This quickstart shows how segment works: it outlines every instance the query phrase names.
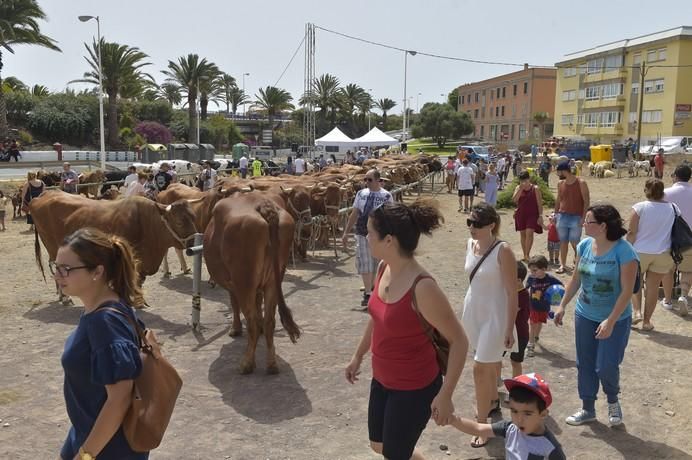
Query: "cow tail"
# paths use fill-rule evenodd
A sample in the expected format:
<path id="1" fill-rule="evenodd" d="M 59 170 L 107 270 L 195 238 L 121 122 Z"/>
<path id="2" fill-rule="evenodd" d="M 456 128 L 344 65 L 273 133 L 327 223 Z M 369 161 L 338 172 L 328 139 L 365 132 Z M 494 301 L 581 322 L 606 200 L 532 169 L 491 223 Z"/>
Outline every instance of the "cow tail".
<path id="1" fill-rule="evenodd" d="M 35 256 L 37 264 L 41 271 L 44 281 L 44 282 L 48 281 L 46 279 L 44 268 L 42 262 L 41 248 L 39 239 L 39 235 L 34 224 L 35 236 Z"/>
<path id="2" fill-rule="evenodd" d="M 280 248 L 279 225 L 279 214 L 274 204 L 269 201 L 265 201 L 256 208 L 257 212 L 264 218 L 269 227 L 269 249 L 273 259 L 272 263 L 274 273 L 275 287 L 278 298 L 278 310 L 281 322 L 293 343 L 295 344 L 300 335 L 300 330 L 293 318 L 292 312 L 286 304 L 282 289 L 282 270 L 280 264 Z"/>

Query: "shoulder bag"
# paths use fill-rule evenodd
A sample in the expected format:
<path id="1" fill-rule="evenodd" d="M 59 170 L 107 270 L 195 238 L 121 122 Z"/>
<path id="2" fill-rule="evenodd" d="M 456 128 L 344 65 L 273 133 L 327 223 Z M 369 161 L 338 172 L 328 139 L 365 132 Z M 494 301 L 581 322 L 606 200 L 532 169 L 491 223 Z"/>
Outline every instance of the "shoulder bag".
<path id="1" fill-rule="evenodd" d="M 149 329 L 144 329 L 129 315 L 113 307 L 102 307 L 104 309 L 113 311 L 125 317 L 134 329 L 138 337 L 142 369 L 140 374 L 134 381 L 132 400 L 122 424 L 125 437 L 131 449 L 137 452 L 147 452 L 159 446 L 161 442 L 173 412 L 178 395 L 182 386 L 182 380 L 174 367 L 162 356 L 160 347 L 153 332 Z"/>
<path id="2" fill-rule="evenodd" d="M 676 265 L 681 263 L 683 259 L 682 253 L 684 252 L 692 246 L 692 231 L 683 217 L 679 214 L 675 205 L 671 202 L 675 216 L 671 231 L 671 255 L 676 264 Z"/>
<path id="3" fill-rule="evenodd" d="M 436 360 L 442 374 L 446 375 L 449 357 L 450 345 L 446 338 L 443 336 L 423 317 L 418 308 L 415 293 L 415 289 L 419 281 L 422 279 L 428 278 L 433 279 L 432 277 L 419 275 L 415 280 L 412 286 L 412 305 L 415 312 L 426 335 L 430 340 L 436 353 Z"/>
<path id="4" fill-rule="evenodd" d="M 490 246 L 490 247 L 475 266 L 469 276 L 469 284 L 470 284 L 475 276 L 475 275 L 482 264 L 489 255 L 494 249 L 496 246 L 503 242 L 503 240 L 496 240 L 494 244 Z M 471 246 L 471 250 L 473 250 L 472 248 Z"/>

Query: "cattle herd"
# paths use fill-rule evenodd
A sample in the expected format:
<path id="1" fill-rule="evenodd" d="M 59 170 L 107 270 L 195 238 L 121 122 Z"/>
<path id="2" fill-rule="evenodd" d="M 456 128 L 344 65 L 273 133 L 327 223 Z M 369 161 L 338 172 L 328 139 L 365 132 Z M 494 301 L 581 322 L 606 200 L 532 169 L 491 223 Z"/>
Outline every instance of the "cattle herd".
<path id="1" fill-rule="evenodd" d="M 82 227 L 93 227 L 129 240 L 141 264 L 141 282 L 158 271 L 170 247 L 179 251 L 191 245 L 195 232 L 203 233 L 203 255 L 211 280 L 228 291 L 233 313 L 231 335 L 241 335 L 240 312 L 246 319 L 248 342 L 240 367 L 242 374 L 255 370 L 255 350 L 259 336 L 263 333 L 267 343 L 267 372 L 278 372 L 273 342 L 273 335 L 277 306 L 281 323 L 293 342 L 301 333 L 285 301 L 281 285 L 292 253 L 305 261 L 310 244 L 328 246 L 331 234 L 335 246 L 341 210 L 348 207 L 358 190 L 364 187 L 364 176 L 369 169 L 378 168 L 386 189 L 394 190 L 420 181 L 430 173 L 441 172 L 443 166 L 435 156 L 419 155 L 410 157 L 394 156 L 366 160 L 362 166 L 350 165 L 336 166 L 298 176 L 288 175 L 266 176 L 244 179 L 234 176 L 219 178 L 213 188 L 204 192 L 179 182 L 158 193 L 155 201 L 144 197 L 123 198 L 117 193 L 110 193 L 109 200 L 89 199 L 99 195 L 99 187 L 109 179 L 110 172 L 93 171 L 89 177 L 93 186 L 85 196 L 69 194 L 59 190 L 48 190 L 28 204 L 35 226 L 35 256 L 43 274 L 41 241 L 46 249 L 50 261 L 54 260 L 59 246 L 64 237 Z M 178 174 L 189 168 L 192 176 L 199 166 L 186 162 L 176 166 Z M 70 301 L 59 292 L 61 302 Z M 164 271 L 169 272 L 166 262 Z"/>

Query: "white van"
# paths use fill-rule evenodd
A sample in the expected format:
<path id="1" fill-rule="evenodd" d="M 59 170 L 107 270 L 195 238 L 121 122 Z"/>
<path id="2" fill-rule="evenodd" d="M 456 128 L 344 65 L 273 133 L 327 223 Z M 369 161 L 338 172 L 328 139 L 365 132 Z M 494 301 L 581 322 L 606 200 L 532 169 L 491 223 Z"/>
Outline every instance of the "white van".
<path id="1" fill-rule="evenodd" d="M 659 148 L 663 148 L 665 154 L 681 154 L 688 153 L 689 149 L 692 148 L 692 136 L 674 136 L 672 137 L 663 137 L 653 145 L 648 145 L 640 147 L 640 153 L 646 155 L 653 155 L 658 152 Z"/>

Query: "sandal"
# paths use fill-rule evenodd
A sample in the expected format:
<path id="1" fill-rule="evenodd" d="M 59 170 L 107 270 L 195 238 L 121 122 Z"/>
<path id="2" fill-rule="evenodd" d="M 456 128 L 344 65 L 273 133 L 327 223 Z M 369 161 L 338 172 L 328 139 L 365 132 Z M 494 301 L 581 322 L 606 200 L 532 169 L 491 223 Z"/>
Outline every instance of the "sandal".
<path id="1" fill-rule="evenodd" d="M 491 407 L 489 410 L 488 414 L 488 418 L 490 418 L 492 413 L 499 411 L 501 411 L 500 401 L 498 398 L 497 400 L 491 401 Z"/>
<path id="2" fill-rule="evenodd" d="M 483 438 L 480 436 L 473 436 L 470 445 L 473 448 L 480 448 L 485 446 L 488 442 L 487 438 L 485 440 L 481 442 Z"/>
<path id="3" fill-rule="evenodd" d="M 643 330 L 641 331 L 645 331 L 649 332 L 654 330 L 654 325 L 649 323 L 650 324 L 644 324 L 641 329 Z"/>
<path id="4" fill-rule="evenodd" d="M 564 274 L 566 272 L 566 268 L 564 266 L 560 266 L 555 272 L 557 274 Z"/>
<path id="5" fill-rule="evenodd" d="M 642 317 L 641 313 L 638 314 L 634 312 L 632 322 L 632 326 L 636 325 L 643 321 L 643 317 Z"/>

